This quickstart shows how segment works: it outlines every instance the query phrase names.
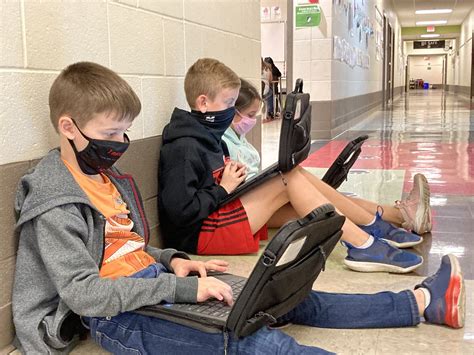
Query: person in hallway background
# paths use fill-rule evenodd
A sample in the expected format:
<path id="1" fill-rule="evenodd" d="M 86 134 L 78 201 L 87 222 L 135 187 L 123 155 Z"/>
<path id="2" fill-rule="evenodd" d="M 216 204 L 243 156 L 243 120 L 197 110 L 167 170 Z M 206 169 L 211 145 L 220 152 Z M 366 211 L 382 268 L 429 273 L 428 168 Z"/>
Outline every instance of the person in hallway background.
<path id="1" fill-rule="evenodd" d="M 269 105 L 268 98 L 271 94 L 270 90 L 272 78 L 272 70 L 271 66 L 260 57 L 261 63 L 261 69 L 262 73 L 261 77 L 262 81 L 262 96 L 265 101 L 266 106 L 267 104 L 267 110 L 264 112 L 268 112 L 268 107 Z M 273 111 L 273 106 L 272 107 L 272 113 Z M 271 103 L 273 104 L 273 100 Z"/>
<path id="2" fill-rule="evenodd" d="M 279 116 L 281 109 L 279 100 L 275 101 L 275 97 L 278 97 L 280 88 L 279 87 L 279 81 L 282 76 L 281 72 L 278 68 L 274 63 L 273 59 L 270 57 L 266 57 L 263 62 L 267 63 L 270 67 L 271 71 L 271 84 L 270 86 L 271 90 L 270 95 L 272 96 L 267 99 L 268 105 L 268 117 L 269 115 L 271 120 Z M 274 105 L 276 101 L 276 108 Z"/>
<path id="3" fill-rule="evenodd" d="M 159 189 L 158 198 L 160 219 L 165 245 L 198 254 L 241 254 L 258 252 L 260 236 L 266 236 L 266 224 L 279 225 L 298 216 L 303 216 L 321 204 L 329 202 L 324 194 L 325 184 L 319 190 L 310 180 L 312 175 L 298 168 L 284 174 L 285 182 L 279 177 L 273 178 L 229 203 L 220 207 L 220 201 L 236 188 L 247 176 L 246 166 L 240 162 L 230 160 L 222 136 L 232 123 L 236 113 L 234 104 L 238 97 L 241 81 L 233 71 L 217 60 L 205 58 L 199 60 L 190 67 L 185 78 L 185 93 L 192 112 L 175 109 L 169 124 L 164 128 L 158 173 Z M 383 271 L 406 273 L 420 266 L 423 260 L 416 254 L 398 249 L 386 242 L 397 243 L 402 247 L 421 243 L 421 237 L 396 228 L 353 204 L 336 195 L 332 201 L 341 212 L 361 224 L 367 224 L 367 228 L 377 230 L 378 238 L 373 237 L 353 223 L 351 219 L 347 219 L 343 227 L 343 239 L 348 245 L 348 255 L 345 262 L 352 269 L 366 272 Z M 418 193 L 417 185 L 409 200 L 423 208 L 426 202 Z"/>

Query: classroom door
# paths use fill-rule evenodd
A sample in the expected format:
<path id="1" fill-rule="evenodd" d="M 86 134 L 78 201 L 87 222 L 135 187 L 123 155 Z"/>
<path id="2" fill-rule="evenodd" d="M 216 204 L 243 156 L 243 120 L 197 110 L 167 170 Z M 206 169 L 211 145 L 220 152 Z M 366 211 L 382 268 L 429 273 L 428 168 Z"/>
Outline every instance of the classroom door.
<path id="1" fill-rule="evenodd" d="M 471 46 L 471 101 L 474 96 L 474 46 L 472 43 Z M 472 36 L 474 36 L 474 30 L 472 33 Z M 474 37 L 470 37 L 473 38 L 474 38 Z"/>
<path id="2" fill-rule="evenodd" d="M 394 35 L 390 24 L 387 17 L 384 14 L 383 23 L 383 32 L 384 52 L 383 69 L 382 92 L 382 102 L 384 107 L 392 103 L 393 99 L 394 86 L 394 82 L 393 78 L 394 74 L 394 68 L 393 64 L 394 56 L 394 52 L 393 48 L 394 44 Z"/>

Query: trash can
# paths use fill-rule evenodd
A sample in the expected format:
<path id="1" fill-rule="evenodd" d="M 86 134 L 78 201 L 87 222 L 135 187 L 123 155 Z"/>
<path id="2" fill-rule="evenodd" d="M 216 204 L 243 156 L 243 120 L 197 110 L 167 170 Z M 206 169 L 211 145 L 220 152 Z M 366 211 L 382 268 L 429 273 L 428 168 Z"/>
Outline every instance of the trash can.
<path id="1" fill-rule="evenodd" d="M 425 82 L 423 85 L 423 89 L 429 89 L 429 83 Z"/>

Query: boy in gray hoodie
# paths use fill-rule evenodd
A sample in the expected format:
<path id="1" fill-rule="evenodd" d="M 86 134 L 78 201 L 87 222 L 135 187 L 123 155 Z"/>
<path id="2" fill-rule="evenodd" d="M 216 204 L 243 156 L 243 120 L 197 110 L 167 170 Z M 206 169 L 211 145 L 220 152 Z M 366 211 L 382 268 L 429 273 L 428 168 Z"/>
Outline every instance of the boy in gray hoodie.
<path id="1" fill-rule="evenodd" d="M 35 168 L 20 180 L 15 207 L 19 214 L 17 225 L 21 230 L 13 295 L 13 314 L 17 337 L 16 345 L 25 352 L 49 353 L 56 350 L 67 351 L 78 328 L 78 315 L 92 317 L 106 317 L 164 301 L 171 302 L 190 302 L 203 301 L 211 296 L 232 303 L 231 287 L 212 277 L 186 277 L 190 271 L 197 271 L 204 276 L 209 269 L 225 271 L 226 263 L 222 261 L 199 262 L 190 260 L 187 255 L 172 249 L 161 250 L 148 246 L 149 232 L 142 201 L 134 181 L 130 175 L 122 175 L 112 165 L 128 147 L 129 140 L 125 132 L 142 109 L 140 101 L 129 85 L 114 72 L 97 64 L 84 62 L 74 64 L 63 70 L 51 87 L 49 103 L 51 120 L 60 137 L 60 149 L 51 150 Z M 147 269 L 154 271 L 157 277 L 147 279 L 126 277 Z"/>
<path id="2" fill-rule="evenodd" d="M 13 315 L 16 331 L 16 345 L 23 353 L 68 353 L 85 328 L 89 328 L 92 338 L 102 347 L 113 353 L 181 353 L 204 354 L 223 352 L 226 346 L 230 353 L 249 354 L 261 353 L 322 354 L 327 352 L 318 348 L 299 345 L 294 339 L 278 330 L 262 328 L 244 339 L 225 341 L 223 334 L 209 334 L 167 321 L 137 314 L 132 311 L 143 306 L 163 302 L 202 302 L 212 297 L 232 305 L 232 290 L 227 284 L 206 275 L 208 270 L 225 271 L 228 264 L 220 259 L 205 262 L 191 261 L 187 255 L 172 249 L 158 249 L 148 246 L 149 232 L 141 197 L 131 176 L 122 174 L 112 166 L 128 147 L 129 141 L 126 132 L 141 109 L 139 99 L 127 83 L 112 71 L 97 64 L 84 62 L 74 64 L 63 70 L 51 87 L 49 101 L 52 122 L 60 137 L 60 148 L 50 151 L 36 166 L 20 180 L 16 202 L 20 235 L 13 295 Z M 421 314 L 430 322 L 461 328 L 464 321 L 464 296 L 463 279 L 457 259 L 451 255 L 444 257 L 438 273 L 422 282 L 418 289 L 365 295 L 334 294 L 312 291 L 306 300 L 278 321 L 332 328 L 366 328 L 412 326 L 419 323 Z M 189 277 L 189 272 L 198 272 L 201 277 Z"/>

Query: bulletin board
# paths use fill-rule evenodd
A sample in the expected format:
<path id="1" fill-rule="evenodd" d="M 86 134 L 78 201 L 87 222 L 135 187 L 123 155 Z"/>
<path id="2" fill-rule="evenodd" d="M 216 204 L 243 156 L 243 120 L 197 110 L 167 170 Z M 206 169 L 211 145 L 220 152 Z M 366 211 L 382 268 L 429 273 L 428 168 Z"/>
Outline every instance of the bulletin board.
<path id="1" fill-rule="evenodd" d="M 262 57 L 272 57 L 274 62 L 285 62 L 285 47 L 286 37 L 285 22 L 274 22 L 272 23 L 261 23 L 261 41 Z"/>

